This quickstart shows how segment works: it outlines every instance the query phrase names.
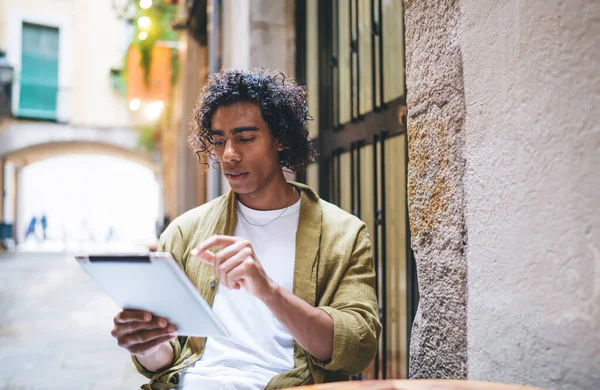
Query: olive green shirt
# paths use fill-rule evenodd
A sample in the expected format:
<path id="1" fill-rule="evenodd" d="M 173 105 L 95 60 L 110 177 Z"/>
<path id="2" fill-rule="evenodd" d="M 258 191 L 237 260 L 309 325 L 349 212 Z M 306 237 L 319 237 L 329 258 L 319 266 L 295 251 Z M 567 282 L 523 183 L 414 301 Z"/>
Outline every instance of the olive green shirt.
<path id="1" fill-rule="evenodd" d="M 332 358 L 328 361 L 320 361 L 294 342 L 294 369 L 274 376 L 265 389 L 275 389 L 342 380 L 347 380 L 349 375 L 358 374 L 368 366 L 374 358 L 381 327 L 378 316 L 378 306 L 374 287 L 375 277 L 370 239 L 365 224 L 357 218 L 333 205 L 320 199 L 316 193 L 308 187 L 297 183 L 290 183 L 301 191 L 300 217 L 296 237 L 296 250 L 293 285 L 293 293 L 311 305 L 328 313 L 333 320 L 334 334 Z M 190 251 L 212 235 L 233 235 L 236 225 L 235 193 L 230 193 L 187 212 L 174 220 L 160 237 L 159 251 L 170 252 L 209 304 L 213 304 L 218 282 L 212 266 L 190 256 Z M 133 361 L 140 373 L 151 379 L 150 383 L 142 386 L 144 390 L 176 389 L 179 378 L 179 372 L 194 364 L 202 355 L 206 338 L 180 337 L 173 341 L 174 358 L 171 364 L 161 372 L 152 372 L 146 369 L 134 357 Z"/>

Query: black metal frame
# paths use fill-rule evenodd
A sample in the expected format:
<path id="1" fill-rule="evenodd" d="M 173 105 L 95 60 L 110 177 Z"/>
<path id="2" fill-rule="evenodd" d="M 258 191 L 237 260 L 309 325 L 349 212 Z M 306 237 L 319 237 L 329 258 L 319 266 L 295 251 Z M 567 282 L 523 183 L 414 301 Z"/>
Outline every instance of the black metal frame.
<path id="1" fill-rule="evenodd" d="M 332 106 L 334 114 L 332 125 L 334 131 L 340 129 L 340 104 L 341 100 L 340 95 L 340 85 L 339 62 L 339 12 L 338 8 L 339 4 L 338 0 L 333 0 L 333 7 L 330 11 L 330 18 L 332 25 L 336 27 L 335 31 L 331 31 L 332 50 L 331 57 L 331 70 L 332 74 L 331 76 L 332 80 L 335 85 L 333 89 L 335 93 L 332 100 Z"/>
<path id="2" fill-rule="evenodd" d="M 341 206 L 341 154 L 343 153 L 343 149 L 331 150 L 331 156 L 329 160 L 329 171 L 331 175 L 332 180 L 329 181 L 330 185 L 329 184 L 330 201 L 338 206 Z"/>
<path id="3" fill-rule="evenodd" d="M 7 117 L 12 117 L 12 78 L 11 82 L 4 84 L 0 84 L 0 118 Z"/>
<path id="4" fill-rule="evenodd" d="M 361 149 L 364 145 L 363 141 L 359 140 L 351 143 L 350 149 L 351 167 L 351 206 L 352 214 L 357 217 L 360 217 L 361 213 L 361 174 Z"/>
<path id="5" fill-rule="evenodd" d="M 361 152 L 366 145 L 373 145 L 374 214 L 373 251 L 376 274 L 376 289 L 380 303 L 380 315 L 383 326 L 379 349 L 375 363 L 375 378 L 386 378 L 388 362 L 387 355 L 387 276 L 385 170 L 385 140 L 407 133 L 406 128 L 398 119 L 399 110 L 407 104 L 404 96 L 385 103 L 384 98 L 382 7 L 381 0 L 371 0 L 372 42 L 371 58 L 372 70 L 372 111 L 360 116 L 360 41 L 358 0 L 350 0 L 349 15 L 350 49 L 350 102 L 341 101 L 339 75 L 339 52 L 345 48 L 339 48 L 338 0 L 319 1 L 318 34 L 320 38 L 319 67 L 319 136 L 314 141 L 318 154 L 319 180 L 319 193 L 322 198 L 338 205 L 341 201 L 341 154 L 350 152 L 351 209 L 354 215 L 361 216 L 361 187 L 360 164 Z M 409 344 L 412 325 L 418 303 L 418 293 L 413 252 L 410 246 L 410 228 L 407 220 L 407 251 L 406 255 L 407 293 L 407 335 Z M 306 26 L 305 0 L 297 0 L 296 18 L 297 34 L 297 58 L 296 77 L 306 84 L 306 44 L 305 40 Z M 339 124 L 339 105 L 350 103 L 351 122 Z M 353 82 L 356 73 L 356 92 Z M 355 8 L 354 18 L 351 10 Z M 408 155 L 403 158 L 408 161 Z M 353 378 L 360 379 L 362 375 Z"/>
<path id="6" fill-rule="evenodd" d="M 306 0 L 296 0 L 295 9 L 296 33 L 295 39 L 296 51 L 298 53 L 306 53 L 306 11 Z M 306 61 L 295 60 L 295 72 L 296 78 L 302 85 L 307 85 L 307 76 Z M 302 183 L 306 183 L 306 171 L 296 172 L 296 180 Z"/>
<path id="7" fill-rule="evenodd" d="M 377 275 L 376 282 L 376 289 L 380 305 L 379 314 L 381 322 L 383 326 L 380 342 L 380 346 L 375 361 L 375 373 L 378 378 L 381 371 L 381 379 L 386 379 L 387 375 L 387 296 L 387 263 L 386 230 L 385 167 L 385 150 L 386 130 L 381 130 L 381 132 L 373 134 L 373 156 L 374 206 L 373 204 L 375 228 L 374 229 L 374 264 Z M 379 350 L 384 350 L 380 358 Z M 378 156 L 377 149 L 378 144 L 380 152 Z M 381 369 L 379 369 L 379 364 L 381 360 Z M 379 193 L 379 185 L 381 185 L 381 190 Z"/>

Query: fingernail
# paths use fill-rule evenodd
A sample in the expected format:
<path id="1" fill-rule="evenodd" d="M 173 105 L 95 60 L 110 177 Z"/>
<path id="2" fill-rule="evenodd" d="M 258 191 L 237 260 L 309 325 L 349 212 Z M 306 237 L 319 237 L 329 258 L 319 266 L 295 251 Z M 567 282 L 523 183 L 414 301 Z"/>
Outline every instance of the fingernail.
<path id="1" fill-rule="evenodd" d="M 175 327 L 174 325 L 170 325 L 167 329 L 168 332 L 171 333 L 175 331 Z"/>
<path id="2" fill-rule="evenodd" d="M 165 327 L 167 326 L 167 322 L 166 320 L 161 318 L 158 322 L 159 326 L 161 327 Z"/>
<path id="3" fill-rule="evenodd" d="M 152 319 L 152 315 L 149 313 L 145 313 L 143 317 L 145 321 L 150 321 Z"/>

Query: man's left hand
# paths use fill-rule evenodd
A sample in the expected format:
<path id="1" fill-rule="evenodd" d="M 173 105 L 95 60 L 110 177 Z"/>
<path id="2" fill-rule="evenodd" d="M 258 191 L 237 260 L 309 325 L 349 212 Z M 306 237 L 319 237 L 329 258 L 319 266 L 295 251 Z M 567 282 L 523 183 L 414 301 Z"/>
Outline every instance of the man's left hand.
<path id="1" fill-rule="evenodd" d="M 215 235 L 202 243 L 191 252 L 192 255 L 213 266 L 216 276 L 220 279 L 220 283 L 231 289 L 238 289 L 242 286 L 249 294 L 262 300 L 266 297 L 273 293 L 277 286 L 268 276 L 255 254 L 250 242 L 239 237 Z M 216 253 L 210 251 L 215 248 L 222 249 Z"/>

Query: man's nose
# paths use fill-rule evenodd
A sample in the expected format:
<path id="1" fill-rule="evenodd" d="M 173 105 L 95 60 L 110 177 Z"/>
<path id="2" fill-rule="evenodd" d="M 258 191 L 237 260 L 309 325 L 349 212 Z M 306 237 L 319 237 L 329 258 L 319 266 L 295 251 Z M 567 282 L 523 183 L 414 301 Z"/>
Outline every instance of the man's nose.
<path id="1" fill-rule="evenodd" d="M 241 160 L 241 156 L 231 141 L 227 141 L 224 149 L 223 156 L 223 161 L 228 162 L 238 162 Z"/>

